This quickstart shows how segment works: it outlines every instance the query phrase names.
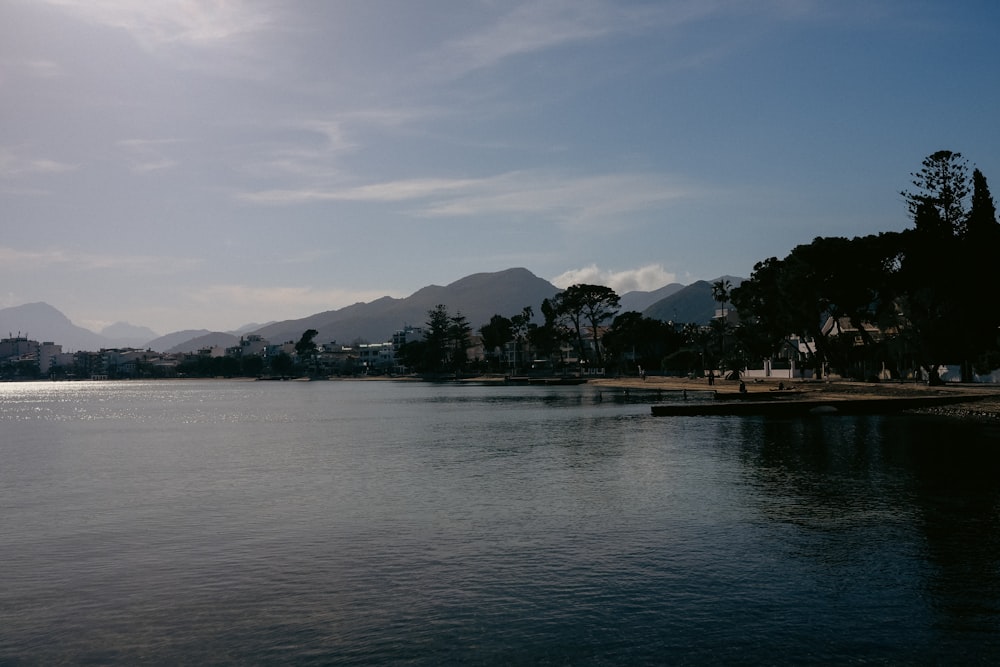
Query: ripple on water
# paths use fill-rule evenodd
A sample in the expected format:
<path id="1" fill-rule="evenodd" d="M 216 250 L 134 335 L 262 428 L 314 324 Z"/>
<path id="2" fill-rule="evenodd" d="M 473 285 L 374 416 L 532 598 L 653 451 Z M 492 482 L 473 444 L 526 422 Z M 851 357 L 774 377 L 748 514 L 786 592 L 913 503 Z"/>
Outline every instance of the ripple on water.
<path id="1" fill-rule="evenodd" d="M 927 422 L 862 418 L 772 421 L 734 418 L 651 419 L 647 405 L 596 400 L 590 388 L 447 387 L 385 383 L 202 383 L 182 382 L 0 388 L 0 496 L 5 604 L 0 607 L 0 662 L 274 662 L 358 664 L 514 663 L 518 664 L 934 662 L 996 656 L 1000 593 L 997 548 L 1000 465 L 994 448 L 982 446 L 974 429 L 944 434 Z"/>

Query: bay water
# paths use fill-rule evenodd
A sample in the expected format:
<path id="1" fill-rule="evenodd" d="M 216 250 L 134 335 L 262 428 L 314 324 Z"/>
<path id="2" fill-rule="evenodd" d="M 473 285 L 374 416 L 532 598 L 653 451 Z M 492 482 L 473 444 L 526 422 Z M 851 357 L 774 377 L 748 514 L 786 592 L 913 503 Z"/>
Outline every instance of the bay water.
<path id="1" fill-rule="evenodd" d="M 925 416 L 795 418 L 651 417 L 649 403 L 680 397 L 579 387 L 492 386 L 381 381 L 283 382 L 163 381 L 0 384 L 0 664 L 572 664 L 994 664 L 1000 656 L 1000 429 Z"/>

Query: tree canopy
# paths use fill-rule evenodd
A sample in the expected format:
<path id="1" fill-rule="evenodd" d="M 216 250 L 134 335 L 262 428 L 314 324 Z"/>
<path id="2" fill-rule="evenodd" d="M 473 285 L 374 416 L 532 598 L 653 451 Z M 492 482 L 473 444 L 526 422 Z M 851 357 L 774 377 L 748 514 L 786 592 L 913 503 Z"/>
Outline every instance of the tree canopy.
<path id="1" fill-rule="evenodd" d="M 847 373 L 858 358 L 876 350 L 884 359 L 893 357 L 898 372 L 920 365 L 933 383 L 938 380 L 937 368 L 944 363 L 962 363 L 964 378 L 970 379 L 976 360 L 996 348 L 1000 317 L 996 308 L 983 303 L 982 296 L 996 289 L 998 278 L 993 267 L 1000 245 L 1000 227 L 985 177 L 977 168 L 969 180 L 967 164 L 959 152 L 939 151 L 925 158 L 922 168 L 912 175 L 915 190 L 902 192 L 913 226 L 908 230 L 855 238 L 819 237 L 809 244 L 797 246 L 782 260 L 772 257 L 755 265 L 752 276 L 730 295 L 744 321 L 752 324 L 777 346 L 785 335 L 797 334 L 815 342 L 815 364 L 830 363 Z M 831 335 L 839 331 L 823 324 L 848 322 L 858 338 L 849 345 Z M 870 327 L 880 331 L 880 341 L 872 337 Z"/>
<path id="2" fill-rule="evenodd" d="M 1000 280 L 993 266 L 1000 251 L 1000 226 L 986 177 L 955 151 L 939 151 L 929 155 L 912 175 L 912 189 L 902 192 L 911 228 L 857 237 L 819 237 L 795 247 L 783 258 L 769 257 L 755 264 L 751 277 L 736 288 L 724 277 L 712 284 L 712 296 L 723 313 L 707 326 L 651 320 L 635 312 L 619 313 L 620 297 L 608 286 L 575 284 L 540 303 L 540 323 L 530 305 L 513 315 L 495 315 L 479 328 L 487 364 L 498 359 L 500 350 L 513 349 L 513 365 L 526 361 L 525 351 L 560 362 L 567 343 L 582 363 L 623 368 L 658 366 L 686 372 L 702 369 L 740 369 L 750 361 L 780 354 L 806 355 L 797 362 L 857 377 L 869 377 L 876 367 L 902 377 L 920 367 L 933 383 L 940 365 L 961 363 L 965 379 L 1000 365 L 1000 310 L 987 301 Z M 451 316 L 443 304 L 429 311 L 424 340 L 409 345 L 399 353 L 424 370 L 458 370 L 465 364 L 470 328 L 462 315 Z M 726 304 L 732 304 L 740 319 L 729 321 Z"/>

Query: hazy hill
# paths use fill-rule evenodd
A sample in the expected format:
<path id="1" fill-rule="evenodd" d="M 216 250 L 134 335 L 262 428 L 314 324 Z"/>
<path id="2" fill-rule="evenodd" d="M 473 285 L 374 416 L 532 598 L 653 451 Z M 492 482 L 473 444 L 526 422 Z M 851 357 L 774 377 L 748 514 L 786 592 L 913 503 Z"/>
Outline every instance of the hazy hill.
<path id="1" fill-rule="evenodd" d="M 255 331 L 263 327 L 274 323 L 274 321 L 269 321 L 265 323 L 248 323 L 236 329 L 224 332 L 238 336 Z"/>
<path id="2" fill-rule="evenodd" d="M 176 346 L 192 339 L 212 333 L 206 329 L 199 330 L 184 330 L 170 333 L 151 340 L 147 342 L 146 347 L 154 351 L 163 353 Z"/>
<path id="3" fill-rule="evenodd" d="M 217 346 L 227 347 L 235 345 L 241 335 L 252 332 L 266 325 L 254 323 L 245 325 L 235 330 L 224 332 L 215 332 L 205 329 L 176 331 L 151 340 L 146 344 L 148 348 L 161 353 L 195 352 L 201 348 Z"/>
<path id="4" fill-rule="evenodd" d="M 240 337 L 234 334 L 222 332 L 206 332 L 200 335 L 178 342 L 162 351 L 169 354 L 186 353 L 194 353 L 201 349 L 214 347 L 218 346 L 223 348 L 235 346 L 239 343 Z M 179 332 L 171 335 L 179 335 L 185 332 Z"/>
<path id="5" fill-rule="evenodd" d="M 158 334 L 147 327 L 133 325 L 126 322 L 117 322 L 101 330 L 100 335 L 113 342 L 115 347 L 132 347 L 145 348 L 148 342 L 156 338 Z"/>
<path id="6" fill-rule="evenodd" d="M 445 286 L 427 286 L 402 299 L 387 297 L 313 315 L 302 319 L 271 323 L 248 332 L 246 326 L 235 332 L 213 332 L 203 329 L 174 332 L 158 338 L 148 329 L 120 322 L 105 329 L 102 335 L 74 324 L 56 308 L 44 303 L 34 303 L 0 309 L 0 336 L 21 335 L 40 341 L 52 341 L 63 346 L 65 352 L 129 346 L 142 347 L 165 353 L 194 352 L 201 348 L 215 346 L 229 347 L 238 343 L 240 334 L 258 333 L 273 343 L 297 341 L 306 329 L 318 330 L 317 343 L 335 341 L 348 345 L 357 340 L 380 342 L 388 340 L 393 332 L 406 325 L 425 326 L 428 311 L 443 303 L 451 314 L 463 314 L 475 332 L 495 314 L 509 316 L 519 313 L 526 306 L 532 306 L 538 319 L 541 302 L 561 291 L 553 285 L 523 268 L 512 268 L 505 271 L 473 274 Z M 713 316 L 717 305 L 711 294 L 711 282 L 699 281 L 686 287 L 675 283 L 650 292 L 629 292 L 621 297 L 621 312 L 632 310 L 663 321 L 707 323 Z M 724 275 L 736 287 L 743 279 Z"/>
<path id="7" fill-rule="evenodd" d="M 664 321 L 672 321 L 676 323 L 685 323 L 706 324 L 714 317 L 718 304 L 712 297 L 712 284 L 720 280 L 729 280 L 734 288 L 743 282 L 742 278 L 730 276 L 724 276 L 712 281 L 697 281 L 649 306 L 642 314 L 647 317 Z"/>
<path id="8" fill-rule="evenodd" d="M 384 297 L 369 303 L 359 303 L 337 310 L 320 313 L 305 318 L 275 323 L 255 331 L 273 343 L 297 341 L 307 329 L 316 329 L 319 333 L 315 340 L 320 343 L 336 341 L 346 345 L 358 339 L 370 342 L 388 341 L 394 332 L 406 325 L 421 327 L 426 323 L 428 312 L 439 304 L 445 304 L 450 314 L 463 314 L 474 331 L 487 322 L 495 314 L 510 316 L 518 313 L 526 306 L 531 306 L 537 315 L 542 301 L 561 291 L 547 281 L 522 268 L 514 268 L 494 273 L 480 273 L 471 275 L 445 286 L 428 286 L 403 299 Z"/>
<path id="9" fill-rule="evenodd" d="M 62 345 L 64 351 L 97 350 L 104 348 L 114 347 L 113 341 L 92 331 L 74 324 L 60 311 L 48 304 L 42 302 L 38 302 L 0 309 L 0 336 L 21 335 L 40 342 L 50 341 Z"/>
<path id="10" fill-rule="evenodd" d="M 672 283 L 653 291 L 630 291 L 620 296 L 620 312 L 624 312 L 633 311 L 641 313 L 656 302 L 674 294 L 686 287 L 679 283 Z"/>

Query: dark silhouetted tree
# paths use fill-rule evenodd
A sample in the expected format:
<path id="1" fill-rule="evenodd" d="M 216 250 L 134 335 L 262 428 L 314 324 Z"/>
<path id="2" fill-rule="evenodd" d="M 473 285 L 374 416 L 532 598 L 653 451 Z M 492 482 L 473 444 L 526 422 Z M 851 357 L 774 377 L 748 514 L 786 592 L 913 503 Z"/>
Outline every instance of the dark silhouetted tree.
<path id="1" fill-rule="evenodd" d="M 485 353 L 488 361 L 491 357 L 499 359 L 499 351 L 503 350 L 507 344 L 513 340 L 512 324 L 511 319 L 497 314 L 492 316 L 490 323 L 480 326 L 480 334 L 482 338 Z"/>
<path id="2" fill-rule="evenodd" d="M 428 312 L 428 319 L 426 323 L 424 336 L 425 352 L 424 366 L 427 370 L 438 371 L 443 369 L 447 366 L 448 352 L 449 330 L 451 326 L 451 317 L 445 305 L 439 303 L 435 308 Z"/>
<path id="3" fill-rule="evenodd" d="M 609 363 L 613 359 L 623 368 L 630 371 L 639 370 L 628 365 L 628 359 L 645 370 L 661 368 L 663 359 L 677 351 L 684 343 L 683 335 L 670 323 L 646 317 L 635 311 L 628 311 L 615 317 L 609 329 L 601 339 L 608 355 Z"/>
<path id="4" fill-rule="evenodd" d="M 598 366 L 602 365 L 603 359 L 600 343 L 600 330 L 603 323 L 612 319 L 617 312 L 621 298 L 609 287 L 597 285 L 579 284 L 571 286 L 554 297 L 557 311 L 565 320 L 576 336 L 581 359 L 586 358 L 586 348 L 583 337 L 584 326 L 589 326 L 593 343 L 594 359 Z"/>
<path id="5" fill-rule="evenodd" d="M 300 339 L 295 345 L 295 351 L 301 361 L 307 366 L 312 365 L 314 366 L 317 359 L 318 348 L 313 339 L 318 335 L 318 331 L 310 328 L 303 333 Z"/>
<path id="6" fill-rule="evenodd" d="M 725 305 L 729 300 L 732 287 L 732 283 L 727 279 L 719 279 L 711 284 L 713 299 L 719 304 L 722 317 L 725 319 L 726 315 Z"/>
<path id="7" fill-rule="evenodd" d="M 290 355 L 286 351 L 278 352 L 280 353 L 271 359 L 271 372 L 280 376 L 285 377 L 291 374 L 294 367 L 294 362 Z"/>
<path id="8" fill-rule="evenodd" d="M 973 190 L 970 209 L 963 242 L 964 247 L 963 258 L 967 268 L 965 289 L 958 295 L 963 298 L 963 309 L 969 319 L 967 326 L 968 337 L 966 359 L 975 361 L 981 373 L 991 370 L 991 360 L 982 358 L 986 355 L 995 361 L 1000 325 L 1000 310 L 991 303 L 991 297 L 1000 291 L 1000 276 L 996 269 L 997 259 L 1000 255 L 1000 227 L 996 215 L 996 208 L 985 176 L 976 168 L 973 173 Z M 964 375 L 971 376 L 971 368 Z"/>
<path id="9" fill-rule="evenodd" d="M 564 362 L 561 356 L 561 348 L 564 341 L 568 340 L 569 334 L 558 311 L 559 300 L 555 298 L 549 299 L 544 299 L 540 307 L 543 318 L 542 324 L 529 324 L 527 336 L 531 346 L 536 353 L 548 359 L 554 359 L 558 356 L 557 365 L 561 367 Z"/>
<path id="10" fill-rule="evenodd" d="M 459 313 L 450 318 L 448 329 L 448 360 L 452 369 L 457 373 L 464 367 L 468 360 L 467 351 L 470 346 L 470 339 L 471 327 L 463 314 Z"/>
<path id="11" fill-rule="evenodd" d="M 515 364 L 525 362 L 524 356 L 527 346 L 529 329 L 533 316 L 533 309 L 529 306 L 525 306 L 519 314 L 512 316 L 511 321 L 511 326 L 512 338 L 515 344 Z"/>
<path id="12" fill-rule="evenodd" d="M 901 192 L 906 201 L 910 215 L 918 225 L 939 224 L 948 229 L 953 236 L 962 236 L 966 222 L 966 199 L 970 193 L 967 163 L 960 153 L 944 150 L 934 153 L 923 160 L 921 170 L 911 174 L 916 191 L 905 191 Z M 923 206 L 931 206 L 937 213 L 937 217 L 920 214 Z"/>

